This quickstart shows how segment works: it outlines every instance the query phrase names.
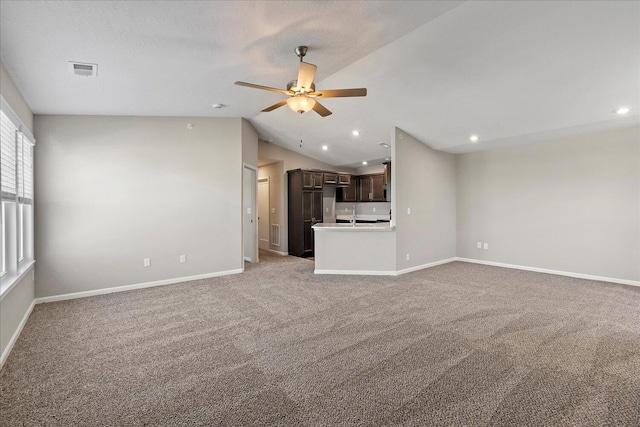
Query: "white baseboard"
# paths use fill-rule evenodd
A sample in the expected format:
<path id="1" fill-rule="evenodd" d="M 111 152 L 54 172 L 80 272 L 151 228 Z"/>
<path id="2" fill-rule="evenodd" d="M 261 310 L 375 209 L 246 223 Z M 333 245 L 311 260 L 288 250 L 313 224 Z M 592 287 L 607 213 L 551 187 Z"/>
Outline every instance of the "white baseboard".
<path id="1" fill-rule="evenodd" d="M 387 276 L 397 276 L 411 272 L 420 270 L 452 262 L 459 259 L 455 257 L 437 261 L 412 267 L 406 269 L 395 271 L 379 271 L 357 270 L 329 270 L 315 269 L 313 274 L 332 274 L 341 275 L 339 274 L 348 275 L 364 275 Z"/>
<path id="2" fill-rule="evenodd" d="M 0 369 L 2 368 L 12 349 L 14 345 L 21 333 L 35 305 L 35 300 L 31 302 L 29 307 L 25 313 L 17 328 L 9 341 L 5 349 L 2 353 L 0 357 Z"/>
<path id="3" fill-rule="evenodd" d="M 267 249 L 267 251 L 277 254 L 281 256 L 287 256 L 290 255 L 286 252 L 277 251 L 272 249 Z"/>
<path id="4" fill-rule="evenodd" d="M 233 270 L 230 270 L 212 273 L 162 280 L 151 282 L 114 287 L 95 290 L 72 293 L 36 298 L 35 300 L 35 304 L 46 303 L 67 300 L 87 297 L 112 293 L 159 286 L 175 284 L 191 281 L 204 279 L 228 275 L 242 273 L 244 269 L 237 269 Z"/>
<path id="5" fill-rule="evenodd" d="M 457 260 L 459 261 L 493 266 L 507 268 L 538 272 L 571 277 L 591 280 L 608 282 L 636 286 L 640 286 L 640 281 L 637 281 L 599 276 L 570 272 L 533 267 L 488 261 L 458 257 Z"/>
<path id="6" fill-rule="evenodd" d="M 412 267 L 396 271 L 394 275 L 400 275 L 420 270 L 440 265 L 452 262 L 458 260 L 457 256 L 450 258 L 433 262 Z"/>
<path id="7" fill-rule="evenodd" d="M 315 269 L 313 274 L 340 275 L 360 275 L 383 276 L 392 276 L 396 275 L 396 271 L 378 271 L 356 270 L 335 270 Z"/>

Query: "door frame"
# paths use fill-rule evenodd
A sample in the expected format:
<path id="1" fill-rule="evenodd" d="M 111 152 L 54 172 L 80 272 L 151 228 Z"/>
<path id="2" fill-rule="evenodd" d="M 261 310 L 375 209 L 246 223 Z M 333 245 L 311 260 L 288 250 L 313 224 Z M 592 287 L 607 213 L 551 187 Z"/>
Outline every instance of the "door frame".
<path id="1" fill-rule="evenodd" d="M 258 206 L 259 208 L 259 191 L 260 183 L 267 182 L 267 228 L 268 240 L 267 244 L 268 246 L 268 250 L 271 250 L 271 212 L 270 195 L 271 191 L 270 182 L 270 178 L 268 175 L 267 177 L 259 178 L 257 180 L 257 186 L 256 197 Z M 258 251 L 260 248 L 260 232 L 259 227 L 260 223 L 258 218 Z M 257 214 L 260 212 L 256 212 Z"/>
<path id="2" fill-rule="evenodd" d="M 253 238 L 254 242 L 253 249 L 254 252 L 248 261 L 254 263 L 259 262 L 258 249 L 259 240 L 258 239 L 257 210 L 257 189 L 258 169 L 256 166 L 243 162 L 242 177 L 242 197 L 241 204 L 242 234 L 242 248 L 241 252 L 242 268 L 244 272 L 245 250 L 245 237 L 246 232 L 244 224 L 245 214 L 244 195 L 244 185 L 245 181 L 244 174 L 245 169 L 253 171 L 255 180 L 253 180 L 251 185 L 253 196 L 252 206 L 253 208 L 251 216 L 253 221 L 255 232 Z"/>

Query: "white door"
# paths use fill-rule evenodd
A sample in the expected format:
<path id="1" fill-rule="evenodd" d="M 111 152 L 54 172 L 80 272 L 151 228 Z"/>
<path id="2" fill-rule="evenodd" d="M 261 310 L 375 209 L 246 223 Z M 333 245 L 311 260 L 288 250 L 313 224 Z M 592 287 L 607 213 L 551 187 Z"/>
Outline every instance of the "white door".
<path id="1" fill-rule="evenodd" d="M 268 250 L 270 246 L 270 215 L 269 192 L 269 179 L 264 179 L 258 181 L 258 220 L 259 248 Z"/>
<path id="2" fill-rule="evenodd" d="M 252 169 L 248 167 L 244 167 L 243 174 L 243 229 L 244 251 L 244 260 L 251 262 L 258 262 L 257 247 L 257 230 L 255 218 L 256 216 L 256 170 Z"/>

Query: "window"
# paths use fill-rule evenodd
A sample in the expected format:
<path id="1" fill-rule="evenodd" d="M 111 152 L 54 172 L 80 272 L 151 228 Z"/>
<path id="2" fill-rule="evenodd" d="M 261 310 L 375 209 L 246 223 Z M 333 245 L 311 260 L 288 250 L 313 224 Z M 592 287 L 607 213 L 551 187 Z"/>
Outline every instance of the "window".
<path id="1" fill-rule="evenodd" d="M 4 202 L 1 202 L 1 217 L 0 215 L 1 220 L 0 225 L 1 243 L 0 252 L 1 264 L 0 277 L 6 275 L 6 269 L 5 248 L 6 244 L 5 243 L 5 206 Z"/>
<path id="2" fill-rule="evenodd" d="M 9 277 L 8 282 L 22 274 L 31 263 L 25 261 L 33 261 L 33 217 L 32 213 L 33 197 L 33 151 L 34 141 L 33 137 L 8 105 L 2 96 L 0 96 L 0 183 L 1 225 L 0 229 L 2 246 L 0 252 L 2 270 L 0 274 L 3 278 L 2 289 L 5 289 L 5 277 Z"/>

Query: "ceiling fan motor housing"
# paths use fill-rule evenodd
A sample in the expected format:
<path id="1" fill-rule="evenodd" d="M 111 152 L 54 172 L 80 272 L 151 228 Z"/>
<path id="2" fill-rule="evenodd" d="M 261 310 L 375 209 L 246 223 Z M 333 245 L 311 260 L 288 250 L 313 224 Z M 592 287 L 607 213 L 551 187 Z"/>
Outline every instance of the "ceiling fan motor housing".
<path id="1" fill-rule="evenodd" d="M 287 85 L 287 89 L 288 91 L 293 89 L 297 87 L 297 80 L 294 79 L 294 80 L 289 81 Z M 314 92 L 315 90 L 315 85 L 313 82 L 307 93 Z"/>

